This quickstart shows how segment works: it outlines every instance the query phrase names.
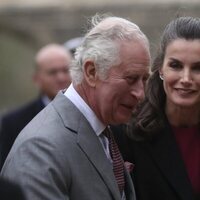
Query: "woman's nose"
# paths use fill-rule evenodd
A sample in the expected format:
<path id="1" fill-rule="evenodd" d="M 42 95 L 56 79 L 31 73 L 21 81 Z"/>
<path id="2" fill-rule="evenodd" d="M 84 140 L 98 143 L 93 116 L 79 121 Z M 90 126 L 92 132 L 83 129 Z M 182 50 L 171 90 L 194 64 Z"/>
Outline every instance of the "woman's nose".
<path id="1" fill-rule="evenodd" d="M 186 69 L 186 71 L 185 69 L 181 75 L 181 83 L 186 84 L 191 83 L 192 79 L 192 77 L 191 73 L 189 69 Z"/>

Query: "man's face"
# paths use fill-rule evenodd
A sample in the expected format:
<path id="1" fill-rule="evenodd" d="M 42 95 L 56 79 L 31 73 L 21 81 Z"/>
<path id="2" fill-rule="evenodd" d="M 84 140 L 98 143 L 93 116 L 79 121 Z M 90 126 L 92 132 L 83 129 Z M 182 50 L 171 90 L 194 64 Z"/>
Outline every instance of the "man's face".
<path id="1" fill-rule="evenodd" d="M 141 101 L 144 97 L 144 89 L 146 81 L 149 75 L 150 58 L 148 49 L 142 42 L 123 42 L 121 48 L 120 53 L 121 63 L 118 65 L 111 68 L 108 73 L 108 78 L 105 80 L 97 80 L 94 92 L 94 109 L 100 120 L 105 124 L 115 124 L 126 123 L 131 117 L 132 113 L 139 101 Z"/>
<path id="2" fill-rule="evenodd" d="M 41 92 L 46 95 L 51 99 L 53 99 L 59 90 L 63 89 L 68 87 L 71 82 L 71 80 L 68 68 L 71 60 L 67 55 L 58 53 L 53 55 L 49 58 L 47 58 L 41 62 L 38 70 L 35 77 L 35 81 L 37 84 Z"/>

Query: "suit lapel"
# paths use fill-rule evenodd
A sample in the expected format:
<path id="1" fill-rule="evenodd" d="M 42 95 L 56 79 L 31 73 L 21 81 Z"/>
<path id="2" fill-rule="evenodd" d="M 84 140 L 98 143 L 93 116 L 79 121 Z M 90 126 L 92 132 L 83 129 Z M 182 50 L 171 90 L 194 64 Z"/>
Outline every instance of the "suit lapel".
<path id="1" fill-rule="evenodd" d="M 156 164 L 160 169 L 163 174 L 171 186 L 174 188 L 181 200 L 193 199 L 193 194 L 191 186 L 183 161 L 182 161 L 180 153 L 177 147 L 175 139 L 172 132 L 168 126 L 167 130 L 164 131 L 157 135 L 156 136 L 151 142 L 147 143 L 146 142 L 147 151 L 150 153 L 154 160 Z"/>
<path id="2" fill-rule="evenodd" d="M 78 144 L 80 147 L 85 153 L 101 176 L 105 183 L 108 187 L 114 198 L 114 199 L 118 199 L 121 200 L 121 197 L 119 192 L 117 183 L 113 173 L 112 166 L 110 162 L 108 160 L 102 147 L 101 143 L 100 143 L 98 138 L 88 123 L 88 125 L 85 125 L 89 122 L 82 122 L 80 126 L 80 130 L 78 136 Z M 125 170 L 125 183 L 126 183 L 125 187 L 126 199 L 129 200 L 134 200 L 136 199 L 134 187 L 129 173 L 128 173 L 126 169 Z M 87 139 L 90 138 L 89 140 Z"/>
<path id="3" fill-rule="evenodd" d="M 103 180 L 109 189 L 114 199 L 121 199 L 120 194 L 118 190 L 118 186 L 115 179 L 113 172 L 111 163 L 109 161 L 106 156 L 102 146 L 98 138 L 89 124 L 85 118 L 83 116 L 83 120 L 81 120 L 81 123 L 78 132 L 78 137 L 77 142 L 80 147 L 82 150 L 87 156 L 90 161 L 96 169 Z"/>
<path id="4" fill-rule="evenodd" d="M 94 168 L 96 168 L 97 172 L 99 175 L 103 180 L 107 186 L 111 194 L 115 200 L 121 200 L 120 193 L 118 190 L 118 186 L 115 179 L 112 169 L 112 165 L 111 164 L 107 158 L 99 140 L 92 128 L 86 119 L 79 110 L 75 107 L 73 103 L 68 99 L 60 92 L 59 93 L 53 101 L 52 103 L 55 108 L 63 120 L 65 127 L 77 133 L 77 144 L 86 155 L 91 163 L 93 164 Z M 73 116 L 74 117 L 69 117 L 69 116 Z"/>
<path id="5" fill-rule="evenodd" d="M 133 183 L 131 177 L 129 173 L 126 169 L 125 167 L 125 189 L 126 199 L 129 200 L 136 200 L 136 195 Z"/>

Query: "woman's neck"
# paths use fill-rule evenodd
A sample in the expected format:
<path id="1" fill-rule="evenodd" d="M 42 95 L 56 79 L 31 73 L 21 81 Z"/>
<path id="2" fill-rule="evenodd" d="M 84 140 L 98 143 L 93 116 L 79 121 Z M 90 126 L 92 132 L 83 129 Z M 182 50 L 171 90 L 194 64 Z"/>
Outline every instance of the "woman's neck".
<path id="1" fill-rule="evenodd" d="M 176 106 L 170 107 L 172 106 L 166 106 L 166 114 L 169 121 L 171 125 L 175 126 L 176 127 L 188 127 L 198 125 L 200 121 L 200 117 L 199 108 L 185 108 Z"/>

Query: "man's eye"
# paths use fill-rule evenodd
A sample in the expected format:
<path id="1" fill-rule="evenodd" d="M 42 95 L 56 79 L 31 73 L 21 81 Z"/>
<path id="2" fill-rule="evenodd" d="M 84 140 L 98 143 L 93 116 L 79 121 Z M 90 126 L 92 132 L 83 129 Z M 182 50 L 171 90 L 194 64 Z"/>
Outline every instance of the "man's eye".
<path id="1" fill-rule="evenodd" d="M 54 75 L 58 72 L 55 70 L 50 70 L 46 72 L 48 73 L 46 74 L 50 75 Z"/>
<path id="2" fill-rule="evenodd" d="M 66 68 L 62 69 L 53 69 L 46 71 L 47 74 L 51 76 L 55 76 L 56 75 L 59 73 L 64 73 L 65 74 L 69 72 L 70 71 Z"/>
<path id="3" fill-rule="evenodd" d="M 128 84 L 133 84 L 136 80 L 137 82 L 137 77 L 126 77 L 126 80 Z"/>
<path id="4" fill-rule="evenodd" d="M 145 85 L 148 79 L 148 77 L 144 77 L 142 80 Z"/>

